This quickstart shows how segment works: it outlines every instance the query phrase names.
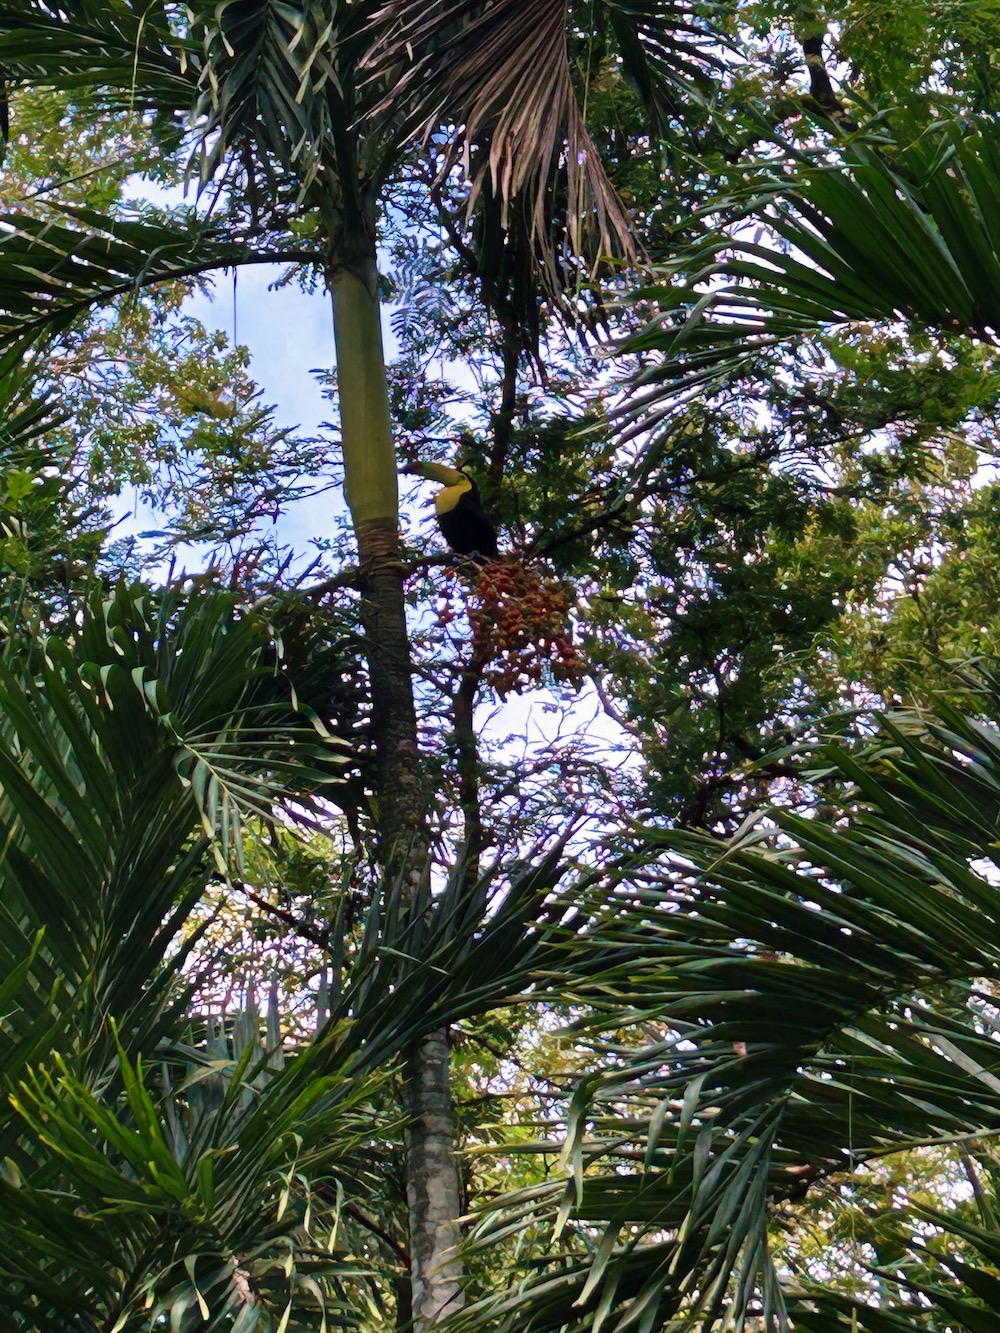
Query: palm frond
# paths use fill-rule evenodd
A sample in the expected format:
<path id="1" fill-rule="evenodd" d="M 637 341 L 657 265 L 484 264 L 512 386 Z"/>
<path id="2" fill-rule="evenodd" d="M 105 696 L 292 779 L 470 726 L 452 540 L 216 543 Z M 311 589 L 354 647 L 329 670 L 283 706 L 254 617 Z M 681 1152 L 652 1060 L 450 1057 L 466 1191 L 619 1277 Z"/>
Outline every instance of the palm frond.
<path id="1" fill-rule="evenodd" d="M 112 5 L 79 0 L 52 3 L 48 0 L 11 0 L 0 4 L 0 63 L 14 88 L 19 81 L 52 86 L 62 91 L 92 94 L 101 106 L 140 113 L 153 112 L 166 115 L 188 112 L 196 73 L 187 61 L 179 27 L 171 15 L 171 5 L 154 0 L 145 4 L 117 3 Z M 16 94 L 12 110 L 13 130 L 18 131 Z"/>
<path id="2" fill-rule="evenodd" d="M 357 1172 L 393 1126 L 374 1117 L 384 1076 L 353 1077 L 331 1041 L 296 1056 L 278 1073 L 266 1063 L 200 1060 L 178 1085 L 120 1054 L 117 1066 L 118 1097 L 96 1091 L 62 1067 L 26 1076 L 13 1098 L 25 1153 L 43 1165 L 33 1174 L 12 1171 L 0 1179 L 4 1207 L 0 1230 L 7 1240 L 1 1260 L 7 1313 L 29 1319 L 33 1328 L 88 1328 L 97 1318 L 122 1327 L 162 1316 L 177 1321 L 187 1309 L 199 1308 L 206 1328 L 226 1328 L 255 1309 L 273 1320 L 294 1313 L 297 1327 L 320 1326 L 322 1319 L 351 1324 L 375 1293 L 370 1262 L 338 1242 L 342 1200 L 355 1190 Z"/>
<path id="3" fill-rule="evenodd" d="M 342 761 L 309 719 L 296 714 L 277 667 L 267 622 L 238 610 L 234 596 L 213 591 L 160 593 L 122 585 L 106 603 L 95 599 L 68 640 L 52 639 L 28 662 L 0 664 L 0 1000 L 2 1004 L 0 1142 L 5 1313 L 37 1329 L 94 1328 L 94 1321 L 211 1307 L 218 1327 L 265 1299 L 277 1319 L 292 1304 L 306 1322 L 346 1309 L 344 1291 L 365 1288 L 368 1262 L 328 1251 L 340 1208 L 334 1163 L 348 1180 L 373 1133 L 372 1108 L 383 1075 L 359 1063 L 334 1035 L 277 1071 L 270 1052 L 218 1065 L 203 1044 L 187 1053 L 172 1044 L 188 997 L 183 969 L 201 933 L 188 919 L 216 863 L 238 855 L 242 822 L 291 799 L 301 809 L 335 777 Z M 210 761 L 210 783 L 197 774 Z M 204 1096 L 213 1077 L 218 1096 Z"/>
<path id="4" fill-rule="evenodd" d="M 711 96 L 717 76 L 724 67 L 723 52 L 732 45 L 726 34 L 726 22 L 731 16 L 725 5 L 664 5 L 654 0 L 607 0 L 598 14 L 611 30 L 624 75 L 637 90 L 660 137 L 670 140 L 678 117 L 704 103 Z"/>
<path id="5" fill-rule="evenodd" d="M 81 314 L 148 285 L 192 277 L 242 263 L 309 258 L 299 250 L 269 250 L 235 241 L 222 229 L 191 214 L 166 218 L 154 213 L 135 218 L 109 217 L 89 209 L 67 208 L 56 210 L 57 218 L 39 219 L 21 213 L 0 216 L 0 355 L 0 371 L 7 372 L 33 343 L 59 334 Z"/>
<path id="6" fill-rule="evenodd" d="M 57 460 L 42 438 L 66 421 L 67 415 L 52 387 L 39 389 L 39 366 L 29 357 L 9 367 L 0 380 L 0 454 L 7 468 L 25 469 L 38 477 L 46 467 L 53 468 Z"/>
<path id="7" fill-rule="evenodd" d="M 575 253 L 636 253 L 629 216 L 609 181 L 585 125 L 571 74 L 567 35 L 575 21 L 566 0 L 505 0 L 486 7 L 478 0 L 444 0 L 416 6 L 408 0 L 388 0 L 373 19 L 375 42 L 365 62 L 387 90 L 380 109 L 401 116 L 404 136 L 459 128 L 459 137 L 473 174 L 473 202 L 487 184 L 508 210 L 516 198 L 531 216 L 532 237 L 554 263 L 550 250 L 552 182 L 558 173 L 564 174 L 568 236 Z M 708 26 L 687 7 L 654 3 L 612 3 L 588 14 L 588 24 L 600 23 L 621 43 L 623 67 L 656 117 L 662 118 L 670 95 L 690 96 L 707 85 L 711 59 L 707 52 Z"/>
<path id="8" fill-rule="evenodd" d="M 338 759 L 308 719 L 297 717 L 267 658 L 268 629 L 251 617 L 238 617 L 232 596 L 213 592 L 183 603 L 176 596 L 156 599 L 146 589 L 122 587 L 105 605 L 95 601 L 73 642 L 50 640 L 42 659 L 25 670 L 0 665 L 0 837 L 0 906 L 5 954 L 12 970 L 28 955 L 33 960 L 0 1043 L 0 1061 L 10 1072 L 24 1066 L 47 1021 L 99 1067 L 107 1046 L 107 1018 L 116 1018 L 128 1049 L 148 1049 L 169 1020 L 166 1009 L 187 942 L 168 968 L 161 965 L 215 865 L 208 853 L 215 846 L 221 858 L 238 856 L 242 819 L 271 809 L 284 795 L 308 804 L 310 791 L 335 778 Z M 208 755 L 214 767 L 210 783 L 199 777 Z"/>
<path id="9" fill-rule="evenodd" d="M 993 863 L 1000 813 L 1000 696 L 989 678 L 980 679 L 972 717 L 946 708 L 940 720 L 887 719 L 879 740 L 859 754 L 839 745 L 822 746 L 814 758 L 817 780 L 844 782 L 847 817 L 837 825 L 775 809 L 772 826 L 728 842 L 678 833 L 649 832 L 648 850 L 616 869 L 613 892 L 580 900 L 593 915 L 582 937 L 600 944 L 605 964 L 591 982 L 581 976 L 574 994 L 594 1011 L 578 1034 L 591 1034 L 599 1064 L 567 1110 L 564 1183 L 483 1211 L 476 1244 L 506 1245 L 517 1229 L 563 1227 L 565 1250 L 548 1264 L 532 1256 L 513 1268 L 507 1288 L 471 1307 L 463 1321 L 494 1320 L 497 1328 L 608 1330 L 755 1326 L 827 1328 L 894 1328 L 892 1294 L 912 1303 L 909 1327 L 934 1329 L 935 1311 L 979 1329 L 1000 1232 L 988 1212 L 972 1234 L 958 1204 L 932 1223 L 952 1239 L 921 1257 L 926 1218 L 898 1219 L 902 1248 L 923 1262 L 919 1275 L 881 1273 L 885 1310 L 861 1305 L 833 1283 L 807 1290 L 779 1273 L 772 1254 L 774 1217 L 793 1224 L 796 1202 L 808 1191 L 837 1203 L 839 1186 L 913 1148 L 974 1146 L 1000 1122 L 999 1016 L 994 996 L 1000 981 L 1000 893 Z M 522 1150 L 553 1152 L 551 1140 Z"/>
<path id="10" fill-rule="evenodd" d="M 566 172 L 570 236 L 575 249 L 581 250 L 581 225 L 592 209 L 600 248 L 634 250 L 627 215 L 610 184 L 584 124 L 570 76 L 567 47 L 567 0 L 546 0 L 542 3 L 506 0 L 485 9 L 475 0 L 444 0 L 436 5 L 415 7 L 406 0 L 389 3 L 377 18 L 387 29 L 371 60 L 385 65 L 392 98 L 415 99 L 412 120 L 428 125 L 462 123 L 467 154 L 483 141 L 489 146 L 472 184 L 475 198 L 489 173 L 494 193 L 507 205 L 518 196 L 532 199 L 533 235 L 544 238 L 548 230 L 546 191 L 553 171 L 562 164 Z"/>
<path id="11" fill-rule="evenodd" d="M 278 6 L 267 0 L 253 0 L 239 5 L 207 5 L 195 7 L 192 34 L 202 49 L 198 96 L 192 111 L 199 147 L 199 172 L 203 182 L 211 179 L 232 153 L 252 143 L 256 162 L 274 179 L 270 164 L 276 162 L 291 176 L 299 193 L 309 187 L 324 159 L 334 157 L 333 130 L 347 130 L 350 114 L 336 59 L 344 16 L 316 0 Z"/>
<path id="12" fill-rule="evenodd" d="M 1000 130 L 983 120 L 973 133 L 953 122 L 934 126 L 921 140 L 902 148 L 862 139 L 837 149 L 830 160 L 817 164 L 799 154 L 788 163 L 788 171 L 754 183 L 744 203 L 744 219 L 729 236 L 710 232 L 663 273 L 664 281 L 640 294 L 657 310 L 652 323 L 623 344 L 623 350 L 650 359 L 636 379 L 631 413 L 655 425 L 678 395 L 705 390 L 763 358 L 776 357 L 789 342 L 845 322 L 911 320 L 946 333 L 958 331 L 993 341 L 1000 329 L 1000 235 L 995 220 L 1000 194 Z M 766 244 L 747 234 L 769 229 L 773 240 Z"/>

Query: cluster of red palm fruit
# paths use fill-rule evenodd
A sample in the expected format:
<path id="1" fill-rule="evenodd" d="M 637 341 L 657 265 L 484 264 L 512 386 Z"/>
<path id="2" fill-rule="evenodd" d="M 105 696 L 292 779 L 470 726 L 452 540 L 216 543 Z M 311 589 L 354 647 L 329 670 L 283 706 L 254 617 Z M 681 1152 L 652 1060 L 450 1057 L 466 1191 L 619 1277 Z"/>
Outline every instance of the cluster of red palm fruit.
<path id="1" fill-rule="evenodd" d="M 500 560 L 480 566 L 464 597 L 472 635 L 473 660 L 482 665 L 483 680 L 502 696 L 535 686 L 559 682 L 579 682 L 585 674 L 585 663 L 572 641 L 569 620 L 570 598 L 555 580 L 542 577 L 536 570 L 521 562 Z M 449 597 L 439 605 L 437 624 L 443 627 L 455 620 L 456 611 Z M 455 588 L 455 573 L 449 570 Z"/>

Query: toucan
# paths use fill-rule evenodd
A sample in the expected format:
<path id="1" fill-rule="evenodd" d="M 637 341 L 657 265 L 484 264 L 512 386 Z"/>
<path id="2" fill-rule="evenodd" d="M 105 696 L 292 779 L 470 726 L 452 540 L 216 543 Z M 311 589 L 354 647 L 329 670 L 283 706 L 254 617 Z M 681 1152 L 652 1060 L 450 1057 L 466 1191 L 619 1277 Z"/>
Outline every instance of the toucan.
<path id="1" fill-rule="evenodd" d="M 485 563 L 498 558 L 497 535 L 493 524 L 484 509 L 478 488 L 470 475 L 461 469 L 431 462 L 417 461 L 402 468 L 404 474 L 420 476 L 443 483 L 442 488 L 435 493 L 434 502 L 438 526 L 451 550 L 461 555 L 470 556 L 479 563 Z"/>

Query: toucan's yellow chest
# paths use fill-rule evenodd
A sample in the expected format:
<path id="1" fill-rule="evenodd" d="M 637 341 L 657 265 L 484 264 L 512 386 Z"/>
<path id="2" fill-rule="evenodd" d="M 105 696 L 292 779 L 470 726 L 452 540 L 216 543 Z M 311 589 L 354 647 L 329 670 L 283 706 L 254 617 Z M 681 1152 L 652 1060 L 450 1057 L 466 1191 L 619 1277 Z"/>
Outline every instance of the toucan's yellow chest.
<path id="1" fill-rule="evenodd" d="M 472 489 L 472 481 L 467 477 L 463 475 L 458 482 L 452 485 L 445 486 L 436 492 L 434 499 L 435 510 L 438 515 L 449 513 L 458 505 L 463 495 L 467 494 Z"/>

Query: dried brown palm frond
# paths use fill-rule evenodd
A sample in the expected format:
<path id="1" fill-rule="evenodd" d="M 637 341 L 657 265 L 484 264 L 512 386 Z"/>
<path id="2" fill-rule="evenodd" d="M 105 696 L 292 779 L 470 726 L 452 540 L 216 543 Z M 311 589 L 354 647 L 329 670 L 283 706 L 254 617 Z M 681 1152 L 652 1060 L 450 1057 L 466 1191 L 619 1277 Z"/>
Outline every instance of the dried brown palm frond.
<path id="1" fill-rule="evenodd" d="M 557 181 L 566 200 L 565 239 L 576 254 L 634 256 L 635 250 L 628 214 L 607 176 L 584 122 L 571 76 L 567 47 L 567 0 L 500 0 L 485 9 L 480 0 L 441 0 L 416 6 L 411 0 L 389 0 L 375 17 L 375 41 L 365 64 L 385 80 L 387 102 L 406 106 L 408 128 L 429 138 L 439 125 L 456 127 L 445 160 L 450 163 L 463 153 L 472 184 L 471 204 L 488 184 L 508 209 L 515 198 L 528 201 L 533 237 L 551 273 L 556 266 L 550 203 Z"/>

